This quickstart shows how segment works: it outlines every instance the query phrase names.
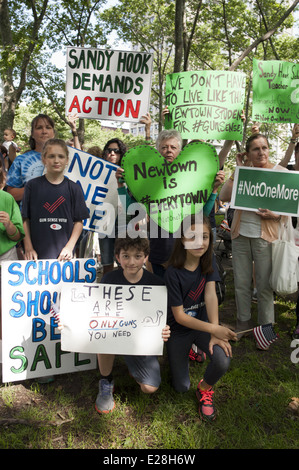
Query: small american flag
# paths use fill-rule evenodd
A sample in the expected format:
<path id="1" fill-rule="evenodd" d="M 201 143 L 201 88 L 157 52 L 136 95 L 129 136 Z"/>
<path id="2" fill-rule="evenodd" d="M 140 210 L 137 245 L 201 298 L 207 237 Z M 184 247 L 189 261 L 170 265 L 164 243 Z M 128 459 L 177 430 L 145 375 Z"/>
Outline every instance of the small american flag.
<path id="1" fill-rule="evenodd" d="M 52 303 L 51 302 L 50 314 L 53 315 L 57 322 L 59 322 L 60 319 L 59 314 L 59 308 L 56 304 Z"/>
<path id="2" fill-rule="evenodd" d="M 270 324 L 262 325 L 254 328 L 253 331 L 254 336 L 260 348 L 264 350 L 268 348 L 270 344 L 277 340 L 279 336 L 275 333 L 274 329 L 271 323 Z"/>

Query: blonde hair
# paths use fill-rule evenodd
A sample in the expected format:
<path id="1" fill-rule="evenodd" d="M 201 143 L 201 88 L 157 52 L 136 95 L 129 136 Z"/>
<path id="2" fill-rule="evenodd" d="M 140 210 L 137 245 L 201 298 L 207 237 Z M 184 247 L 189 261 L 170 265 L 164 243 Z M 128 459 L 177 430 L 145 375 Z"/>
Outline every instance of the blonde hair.
<path id="1" fill-rule="evenodd" d="M 46 156 L 47 150 L 49 146 L 57 145 L 61 147 L 68 158 L 69 153 L 67 144 L 66 143 L 63 139 L 56 138 L 52 138 L 52 139 L 47 140 L 44 145 L 42 150 L 41 157 L 43 158 Z"/>

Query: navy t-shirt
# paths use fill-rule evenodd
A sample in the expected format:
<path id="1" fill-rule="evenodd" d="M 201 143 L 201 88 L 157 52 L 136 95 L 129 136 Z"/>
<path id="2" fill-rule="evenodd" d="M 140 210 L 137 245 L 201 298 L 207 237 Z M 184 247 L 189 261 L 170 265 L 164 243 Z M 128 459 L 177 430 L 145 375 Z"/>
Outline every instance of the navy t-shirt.
<path id="1" fill-rule="evenodd" d="M 172 252 L 175 239 L 174 233 L 169 233 L 159 227 L 157 229 L 157 237 L 149 235 L 150 249 L 149 262 L 160 265 L 166 262 L 169 258 Z"/>
<path id="2" fill-rule="evenodd" d="M 132 285 L 132 283 L 128 281 L 125 277 L 123 273 L 123 269 L 120 267 L 117 269 L 109 272 L 104 275 L 100 281 L 101 283 L 117 285 Z M 143 274 L 141 278 L 135 285 L 166 285 L 161 278 L 143 268 Z"/>
<path id="3" fill-rule="evenodd" d="M 156 264 L 161 265 L 167 262 L 172 252 L 174 244 L 176 238 L 180 238 L 180 229 L 175 233 L 171 233 L 167 232 L 156 224 L 151 221 L 151 227 L 154 227 L 154 236 L 151 234 L 151 229 L 149 234 L 150 248 L 149 262 Z M 213 206 L 211 211 L 209 215 L 210 222 L 212 228 L 216 226 L 215 221 L 215 206 Z"/>
<path id="4" fill-rule="evenodd" d="M 44 175 L 26 182 L 24 196 L 22 202 L 22 217 L 30 219 L 30 225 L 31 239 L 33 247 L 37 253 L 39 259 L 56 259 L 70 238 L 73 228 L 74 222 L 81 221 L 89 217 L 89 212 L 85 203 L 83 192 L 80 186 L 66 177 L 60 184 L 51 184 Z"/>
<path id="5" fill-rule="evenodd" d="M 203 306 L 204 298 L 204 290 L 207 282 L 215 281 L 219 281 L 220 279 L 214 256 L 213 259 L 213 273 L 202 275 L 200 266 L 194 271 L 190 271 L 184 268 L 180 269 L 171 266 L 166 270 L 165 277 L 165 281 L 168 292 L 168 317 L 167 322 L 173 330 L 189 330 L 189 329 L 177 323 L 173 315 L 171 307 L 175 307 L 183 305 L 184 311 L 187 314 L 205 321 L 207 320 L 206 314 L 206 310 Z"/>

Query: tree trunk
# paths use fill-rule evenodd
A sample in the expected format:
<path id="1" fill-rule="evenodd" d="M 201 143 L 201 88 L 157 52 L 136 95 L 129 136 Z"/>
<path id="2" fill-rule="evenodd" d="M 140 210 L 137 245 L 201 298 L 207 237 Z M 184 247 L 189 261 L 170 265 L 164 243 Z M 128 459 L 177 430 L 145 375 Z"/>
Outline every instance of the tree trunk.
<path id="1" fill-rule="evenodd" d="M 30 0 L 33 19 L 32 26 L 27 28 L 30 35 L 27 50 L 25 47 L 21 63 L 11 65 L 11 54 L 14 54 L 15 45 L 13 41 L 13 36 L 11 28 L 10 14 L 7 0 L 0 0 L 0 29 L 2 49 L 2 62 L 7 65 L 1 72 L 1 76 L 3 87 L 3 98 L 1 114 L 0 133 L 7 127 L 13 127 L 15 112 L 17 105 L 26 86 L 27 73 L 27 69 L 29 62 L 39 38 L 39 30 L 45 15 L 48 4 L 48 0 L 43 0 L 39 15 L 36 9 L 35 0 Z M 14 85 L 13 72 L 14 68 L 19 68 L 19 81 L 17 86 Z"/>
<path id="2" fill-rule="evenodd" d="M 181 66 L 183 58 L 184 44 L 183 36 L 184 32 L 184 26 L 185 4 L 185 0 L 176 0 L 175 24 L 175 50 L 174 69 L 174 73 L 181 72 Z"/>
<path id="3" fill-rule="evenodd" d="M 11 66 L 7 66 L 5 72 L 2 76 L 3 95 L 3 99 L 1 113 L 0 132 L 2 136 L 5 128 L 12 127 L 13 124 L 16 106 L 16 96 L 12 78 L 12 73 L 13 71 Z M 11 31 L 8 7 L 7 0 L 0 0 L 0 22 L 2 50 L 2 58 L 3 62 L 9 55 L 9 51 L 13 46 L 12 35 Z"/>

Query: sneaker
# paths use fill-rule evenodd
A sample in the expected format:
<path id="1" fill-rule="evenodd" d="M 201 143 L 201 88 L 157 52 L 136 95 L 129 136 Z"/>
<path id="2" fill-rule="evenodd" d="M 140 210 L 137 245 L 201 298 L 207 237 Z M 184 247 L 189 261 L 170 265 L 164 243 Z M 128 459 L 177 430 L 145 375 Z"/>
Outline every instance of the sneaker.
<path id="1" fill-rule="evenodd" d="M 115 405 L 113 397 L 114 385 L 114 381 L 110 382 L 106 379 L 103 379 L 99 380 L 99 392 L 96 399 L 95 407 L 97 412 L 102 413 L 108 413 L 112 411 L 114 409 Z"/>
<path id="2" fill-rule="evenodd" d="M 189 354 L 189 359 L 192 361 L 194 361 L 199 363 L 203 363 L 206 359 L 206 355 L 203 351 L 199 350 L 197 352 L 192 349 L 194 348 L 191 348 Z"/>
<path id="3" fill-rule="evenodd" d="M 216 416 L 216 413 L 213 404 L 213 396 L 214 392 L 212 388 L 208 390 L 203 390 L 199 387 L 202 381 L 202 379 L 197 386 L 196 395 L 199 402 L 199 413 L 202 419 L 206 421 L 210 422 L 214 420 Z"/>
<path id="4" fill-rule="evenodd" d="M 292 335 L 292 339 L 299 339 L 299 324 L 297 324 L 295 329 Z"/>

